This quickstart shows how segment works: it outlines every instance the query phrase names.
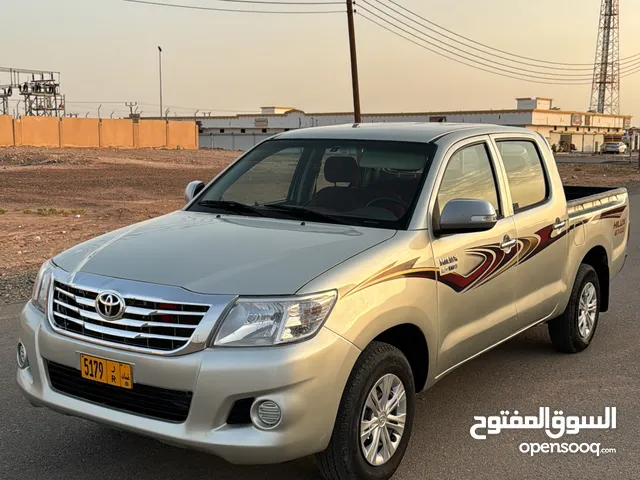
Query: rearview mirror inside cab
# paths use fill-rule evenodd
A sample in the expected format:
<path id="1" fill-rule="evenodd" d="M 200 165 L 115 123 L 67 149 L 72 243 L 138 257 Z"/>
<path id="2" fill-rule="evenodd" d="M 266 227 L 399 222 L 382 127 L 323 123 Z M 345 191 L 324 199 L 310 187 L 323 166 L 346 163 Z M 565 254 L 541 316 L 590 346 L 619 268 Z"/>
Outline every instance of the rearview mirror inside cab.
<path id="1" fill-rule="evenodd" d="M 453 199 L 446 204 L 439 219 L 439 233 L 444 234 L 486 231 L 494 227 L 497 222 L 497 215 L 491 203 L 485 200 L 471 199 Z"/>

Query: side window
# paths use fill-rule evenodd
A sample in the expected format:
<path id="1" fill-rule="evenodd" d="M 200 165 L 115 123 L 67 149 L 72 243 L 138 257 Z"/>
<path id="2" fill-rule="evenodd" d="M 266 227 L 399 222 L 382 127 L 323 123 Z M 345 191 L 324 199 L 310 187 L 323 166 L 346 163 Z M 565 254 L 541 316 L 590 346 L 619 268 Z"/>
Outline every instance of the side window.
<path id="1" fill-rule="evenodd" d="M 251 205 L 275 202 L 287 199 L 290 186 L 296 169 L 302 153 L 302 148 L 295 147 L 282 150 L 265 158 L 250 168 L 227 189 L 222 196 L 222 200 L 235 201 Z"/>
<path id="2" fill-rule="evenodd" d="M 546 179 L 540 156 L 534 143 L 529 141 L 498 141 L 497 143 L 506 172 L 513 204 L 514 213 L 543 202 L 548 198 L 548 191 Z"/>
<path id="3" fill-rule="evenodd" d="M 501 214 L 495 178 L 493 170 L 485 144 L 479 144 L 459 150 L 450 160 L 446 168 L 437 199 L 438 208 L 441 213 L 446 203 L 453 199 L 461 198 L 485 200 L 491 203 L 500 217 Z"/>

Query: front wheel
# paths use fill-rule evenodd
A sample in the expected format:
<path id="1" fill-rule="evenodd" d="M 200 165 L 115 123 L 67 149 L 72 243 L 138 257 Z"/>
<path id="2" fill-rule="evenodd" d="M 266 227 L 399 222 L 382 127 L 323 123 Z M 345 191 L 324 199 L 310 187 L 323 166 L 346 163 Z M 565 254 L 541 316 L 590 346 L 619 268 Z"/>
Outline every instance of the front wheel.
<path id="1" fill-rule="evenodd" d="M 578 271 L 567 308 L 561 316 L 548 323 L 549 334 L 553 344 L 561 351 L 568 353 L 577 353 L 587 348 L 590 344 L 596 331 L 600 309 L 600 286 L 598 277 L 592 266 L 585 264 L 581 264 Z"/>
<path id="2" fill-rule="evenodd" d="M 406 357 L 396 348 L 386 343 L 372 342 L 362 353 L 355 364 L 343 393 L 332 436 L 327 449 L 316 456 L 318 467 L 325 480 L 388 480 L 398 467 L 406 450 L 411 433 L 415 404 L 415 391 L 413 375 Z"/>

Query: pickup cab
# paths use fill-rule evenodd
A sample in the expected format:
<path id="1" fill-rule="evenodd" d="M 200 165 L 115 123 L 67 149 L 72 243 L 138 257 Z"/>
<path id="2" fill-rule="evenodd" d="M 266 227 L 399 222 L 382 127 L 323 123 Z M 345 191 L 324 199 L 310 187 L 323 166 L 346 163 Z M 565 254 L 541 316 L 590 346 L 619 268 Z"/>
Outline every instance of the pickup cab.
<path id="1" fill-rule="evenodd" d="M 393 123 L 347 125 L 296 130 L 273 136 L 241 156 L 206 185 L 198 181 L 188 184 L 184 209 L 102 235 L 61 253 L 41 266 L 31 299 L 21 313 L 17 357 L 19 386 L 32 404 L 153 437 L 164 442 L 206 451 L 235 463 L 274 463 L 314 454 L 325 479 L 389 479 L 407 450 L 416 411 L 416 396 L 457 367 L 535 325 L 547 323 L 551 342 L 563 352 L 578 353 L 593 343 L 600 313 L 608 310 L 611 280 L 625 265 L 629 232 L 629 200 L 625 188 L 563 187 L 550 146 L 540 134 L 526 129 L 464 124 Z"/>

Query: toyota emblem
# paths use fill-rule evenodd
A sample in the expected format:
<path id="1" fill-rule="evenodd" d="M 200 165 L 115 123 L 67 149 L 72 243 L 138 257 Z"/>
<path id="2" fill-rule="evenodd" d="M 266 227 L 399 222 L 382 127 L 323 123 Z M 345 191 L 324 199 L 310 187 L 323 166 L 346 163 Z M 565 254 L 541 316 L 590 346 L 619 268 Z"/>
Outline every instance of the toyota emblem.
<path id="1" fill-rule="evenodd" d="M 121 296 L 117 293 L 112 291 L 105 291 L 98 295 L 95 302 L 95 307 L 98 314 L 106 320 L 112 321 L 120 318 L 124 312 L 125 307 L 125 303 Z"/>

